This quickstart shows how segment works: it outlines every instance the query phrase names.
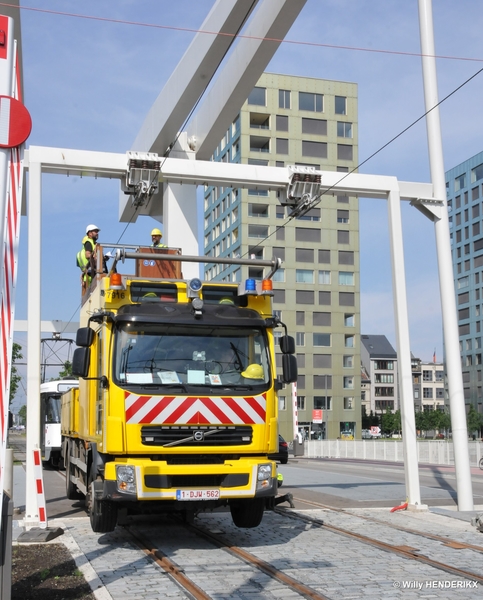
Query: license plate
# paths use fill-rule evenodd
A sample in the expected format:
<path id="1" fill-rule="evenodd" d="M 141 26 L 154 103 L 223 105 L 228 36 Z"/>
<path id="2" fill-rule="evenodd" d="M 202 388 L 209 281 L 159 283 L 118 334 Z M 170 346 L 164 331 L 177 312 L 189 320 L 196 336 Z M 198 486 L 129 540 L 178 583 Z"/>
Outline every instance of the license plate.
<path id="1" fill-rule="evenodd" d="M 207 489 L 203 490 L 176 490 L 176 499 L 180 501 L 197 500 L 214 500 L 220 498 L 220 489 Z"/>

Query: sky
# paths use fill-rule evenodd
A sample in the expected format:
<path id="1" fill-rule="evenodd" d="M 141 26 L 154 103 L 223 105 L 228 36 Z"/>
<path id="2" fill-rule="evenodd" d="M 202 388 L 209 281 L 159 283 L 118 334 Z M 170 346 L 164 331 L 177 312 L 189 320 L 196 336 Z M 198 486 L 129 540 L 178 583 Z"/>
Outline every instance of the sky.
<path id="1" fill-rule="evenodd" d="M 24 100 L 34 123 L 27 145 L 48 146 L 123 153 L 130 149 L 147 113 L 213 5 L 215 0 L 85 0 L 81 3 L 70 0 L 21 0 Z M 266 70 L 270 72 L 354 82 L 359 86 L 359 161 L 364 161 L 426 112 L 424 106 L 417 0 L 309 0 Z M 149 231 L 158 223 L 146 216 L 129 225 L 118 221 L 119 182 L 100 179 L 44 175 L 42 185 L 42 270 L 41 319 L 77 320 L 80 300 L 79 273 L 74 260 L 88 222 L 101 227 L 99 242 L 149 244 Z M 415 355 L 427 361 L 444 358 L 434 225 L 415 209 L 404 203 L 402 208 L 411 348 Z M 396 346 L 386 201 L 360 199 L 361 333 L 384 335 Z M 433 10 L 439 96 L 442 100 L 483 67 L 482 37 L 483 21 L 480 0 L 433 0 Z M 483 72 L 440 105 L 445 170 L 452 168 L 482 150 L 483 112 Z M 362 166 L 361 173 L 395 176 L 404 181 L 430 182 L 425 121 L 421 121 Z M 27 216 L 21 222 L 18 281 L 16 296 L 16 319 L 27 318 Z M 13 406 L 25 404 L 24 380 Z M 16 333 L 14 339 L 26 349 L 25 335 Z"/>

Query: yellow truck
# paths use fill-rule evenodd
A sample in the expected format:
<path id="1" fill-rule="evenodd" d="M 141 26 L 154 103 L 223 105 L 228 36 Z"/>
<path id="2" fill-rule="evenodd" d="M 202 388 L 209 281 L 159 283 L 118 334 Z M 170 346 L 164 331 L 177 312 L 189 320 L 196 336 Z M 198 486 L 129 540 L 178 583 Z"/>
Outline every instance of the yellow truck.
<path id="1" fill-rule="evenodd" d="M 246 528 L 259 526 L 265 509 L 272 509 L 277 491 L 276 464 L 267 457 L 278 450 L 278 391 L 298 378 L 294 341 L 272 310 L 272 276 L 280 264 L 279 260 L 218 259 L 223 263 L 248 264 L 270 271 L 263 280 L 249 279 L 242 283 L 203 282 L 197 278 L 184 280 L 180 271 L 181 261 L 213 262 L 217 259 L 182 256 L 179 251 L 144 249 L 133 251 L 118 247 L 110 273 L 97 275 L 83 299 L 72 372 L 80 378 L 79 387 L 62 396 L 62 451 L 66 472 L 67 498 L 85 497 L 93 532 L 107 532 L 131 515 L 176 511 L 189 521 L 200 511 L 223 506 L 229 507 L 235 525 Z M 136 260 L 135 275 L 123 275 L 117 271 L 126 259 Z M 281 374 L 277 376 L 274 340 L 279 340 Z M 277 337 L 273 329 L 284 328 Z"/>

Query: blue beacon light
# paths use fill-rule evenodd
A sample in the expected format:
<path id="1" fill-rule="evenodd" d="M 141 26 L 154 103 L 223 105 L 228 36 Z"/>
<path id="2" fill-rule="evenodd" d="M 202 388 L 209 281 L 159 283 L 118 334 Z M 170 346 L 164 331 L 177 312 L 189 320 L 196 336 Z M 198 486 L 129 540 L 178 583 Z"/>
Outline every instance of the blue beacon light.
<path id="1" fill-rule="evenodd" d="M 256 290 L 256 283 L 255 279 L 247 279 L 245 282 L 245 291 L 248 292 L 255 292 Z"/>

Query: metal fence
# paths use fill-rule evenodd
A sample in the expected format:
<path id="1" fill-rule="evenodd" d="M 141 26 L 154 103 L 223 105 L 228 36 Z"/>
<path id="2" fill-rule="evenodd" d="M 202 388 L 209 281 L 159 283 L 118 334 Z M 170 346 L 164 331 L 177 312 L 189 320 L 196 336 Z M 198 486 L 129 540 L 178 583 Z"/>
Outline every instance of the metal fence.
<path id="1" fill-rule="evenodd" d="M 304 456 L 308 458 L 349 458 L 395 462 L 403 462 L 403 445 L 401 440 L 381 439 L 377 440 L 304 440 Z M 447 465 L 454 465 L 454 455 L 453 442 L 444 440 L 422 440 L 417 442 L 418 462 L 422 464 Z M 483 455 L 483 443 L 479 441 L 468 441 L 470 465 L 477 468 L 480 459 Z"/>

